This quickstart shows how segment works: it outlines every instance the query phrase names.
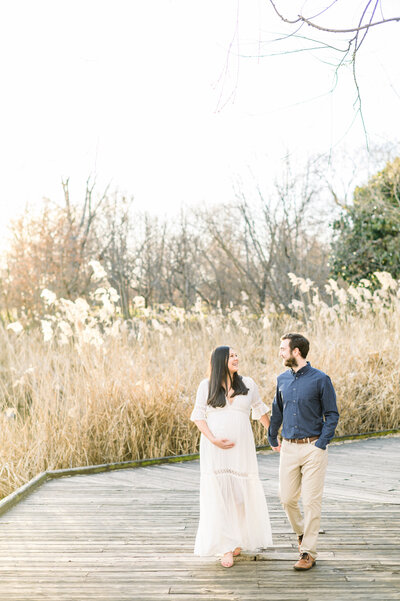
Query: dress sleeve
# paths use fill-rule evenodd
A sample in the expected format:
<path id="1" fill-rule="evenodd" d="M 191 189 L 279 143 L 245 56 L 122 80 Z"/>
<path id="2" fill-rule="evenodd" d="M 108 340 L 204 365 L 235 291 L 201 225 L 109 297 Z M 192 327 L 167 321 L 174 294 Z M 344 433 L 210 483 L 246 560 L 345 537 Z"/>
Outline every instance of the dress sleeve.
<path id="1" fill-rule="evenodd" d="M 206 414 L 208 391 L 208 380 L 203 380 L 200 384 L 198 388 L 196 398 L 195 405 L 191 414 L 190 419 L 191 421 L 200 420 L 206 420 Z"/>
<path id="2" fill-rule="evenodd" d="M 255 382 L 251 380 L 250 390 L 251 398 L 252 419 L 257 420 L 261 418 L 265 414 L 271 410 L 262 402 L 259 392 L 258 388 Z"/>

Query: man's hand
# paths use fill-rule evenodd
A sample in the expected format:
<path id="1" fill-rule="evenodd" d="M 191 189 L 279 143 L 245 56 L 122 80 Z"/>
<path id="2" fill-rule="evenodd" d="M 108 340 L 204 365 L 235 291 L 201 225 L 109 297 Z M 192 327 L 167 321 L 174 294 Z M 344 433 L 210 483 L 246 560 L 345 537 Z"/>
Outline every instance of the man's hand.
<path id="1" fill-rule="evenodd" d="M 235 446 L 235 443 L 231 441 L 228 439 L 223 438 L 221 439 L 215 439 L 213 442 L 216 446 L 222 449 L 229 449 Z"/>
<path id="2" fill-rule="evenodd" d="M 274 452 L 280 452 L 281 450 L 281 443 L 278 443 L 280 444 L 276 447 L 271 447 Z"/>

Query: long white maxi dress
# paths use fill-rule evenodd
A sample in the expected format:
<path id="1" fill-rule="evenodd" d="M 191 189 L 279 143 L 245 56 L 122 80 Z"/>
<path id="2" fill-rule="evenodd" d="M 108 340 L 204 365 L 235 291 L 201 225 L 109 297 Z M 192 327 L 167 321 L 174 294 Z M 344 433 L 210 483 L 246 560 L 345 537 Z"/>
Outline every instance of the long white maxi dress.
<path id="1" fill-rule="evenodd" d="M 232 449 L 222 449 L 211 443 L 202 433 L 200 443 L 200 517 L 194 553 L 202 556 L 223 554 L 238 547 L 252 551 L 272 545 L 272 536 L 267 504 L 259 477 L 254 439 L 249 417 L 251 408 L 253 419 L 258 419 L 269 410 L 260 398 L 257 386 L 250 377 L 243 377 L 244 382 L 249 391 L 247 395 L 238 395 L 227 401 L 223 408 L 215 408 L 207 405 L 208 389 L 208 379 L 203 380 L 200 384 L 197 393 L 195 405 L 190 420 L 206 420 L 210 430 L 217 438 L 226 438 L 235 443 Z"/>

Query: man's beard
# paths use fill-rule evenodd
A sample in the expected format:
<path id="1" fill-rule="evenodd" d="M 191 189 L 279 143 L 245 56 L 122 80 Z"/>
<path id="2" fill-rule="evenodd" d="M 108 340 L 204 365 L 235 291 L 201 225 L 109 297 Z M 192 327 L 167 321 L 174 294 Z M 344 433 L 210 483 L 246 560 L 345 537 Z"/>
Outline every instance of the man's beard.
<path id="1" fill-rule="evenodd" d="M 298 365 L 297 359 L 294 357 L 289 357 L 289 358 L 285 360 L 284 364 L 288 367 L 297 367 Z"/>

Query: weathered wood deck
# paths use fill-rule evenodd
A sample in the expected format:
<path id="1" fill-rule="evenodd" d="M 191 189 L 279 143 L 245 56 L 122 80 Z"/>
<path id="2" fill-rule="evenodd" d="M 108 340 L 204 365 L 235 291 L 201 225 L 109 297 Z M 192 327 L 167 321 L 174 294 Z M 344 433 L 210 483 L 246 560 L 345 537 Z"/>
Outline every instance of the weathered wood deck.
<path id="1" fill-rule="evenodd" d="M 192 552 L 198 516 L 199 462 L 155 466 L 53 480 L 46 483 L 0 518 L 0 601 L 66 600 L 71 601 L 177 600 L 181 601 L 220 600 L 317 601 L 400 600 L 400 436 L 331 445 L 320 539 L 320 556 L 315 569 L 305 573 L 294 572 L 292 565 L 297 557 L 295 540 L 277 498 L 278 455 L 259 454 L 260 471 L 268 501 L 274 536 L 274 547 L 261 555 L 242 557 L 231 570 L 224 570 L 213 558 L 195 558 Z"/>

